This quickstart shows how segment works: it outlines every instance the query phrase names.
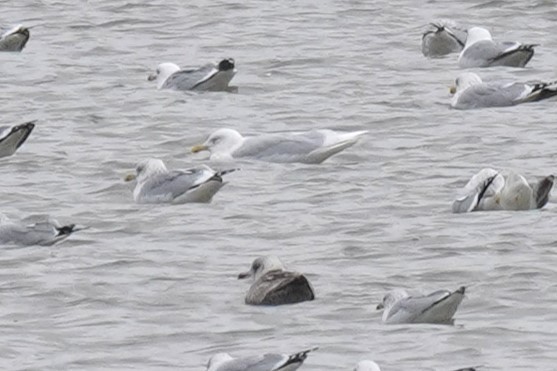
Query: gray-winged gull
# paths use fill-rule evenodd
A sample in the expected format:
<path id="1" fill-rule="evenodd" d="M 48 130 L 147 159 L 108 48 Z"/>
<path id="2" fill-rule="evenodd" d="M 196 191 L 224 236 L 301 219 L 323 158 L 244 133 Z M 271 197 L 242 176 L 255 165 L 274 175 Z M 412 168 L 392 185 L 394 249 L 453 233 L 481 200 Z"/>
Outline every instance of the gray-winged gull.
<path id="1" fill-rule="evenodd" d="M 382 318 L 383 322 L 390 323 L 451 323 L 452 318 L 458 308 L 464 297 L 465 288 L 464 286 L 453 292 L 445 290 L 440 290 L 432 293 L 426 296 L 409 296 L 405 290 L 401 289 L 397 289 L 390 292 L 385 295 L 381 303 L 376 308 L 384 310 Z"/>
<path id="2" fill-rule="evenodd" d="M 307 357 L 308 353 L 319 348 L 315 347 L 304 351 L 290 355 L 271 353 L 255 356 L 239 358 L 233 358 L 227 353 L 219 353 L 213 356 L 209 361 L 207 367 L 207 371 L 292 371 L 297 370 L 303 363 Z"/>
<path id="3" fill-rule="evenodd" d="M 0 158 L 9 156 L 13 155 L 16 151 L 27 139 L 31 133 L 35 126 L 35 121 L 31 121 L 26 123 L 18 125 L 12 126 L 0 126 Z"/>
<path id="4" fill-rule="evenodd" d="M 148 77 L 148 81 L 156 80 L 158 89 L 192 90 L 197 91 L 223 91 L 228 90 L 230 82 L 236 73 L 234 58 L 228 58 L 220 61 L 217 65 L 210 63 L 198 68 L 194 68 L 182 69 L 177 65 L 173 63 L 165 63 L 159 64 L 155 72 Z"/>
<path id="5" fill-rule="evenodd" d="M 523 44 L 516 42 L 494 42 L 489 31 L 480 27 L 473 27 L 468 30 L 468 34 L 465 46 L 459 56 L 458 64 L 462 68 L 500 66 L 523 67 L 530 61 L 534 54 L 534 48 L 537 44 Z"/>
<path id="6" fill-rule="evenodd" d="M 314 130 L 298 133 L 265 134 L 251 137 L 244 137 L 234 129 L 223 128 L 213 132 L 203 144 L 194 146 L 191 150 L 195 153 L 206 150 L 211 152 L 211 160 L 229 160 L 233 158 L 244 158 L 283 163 L 294 162 L 317 164 L 322 162 L 333 155 L 355 144 L 366 131 L 346 132 L 342 133 L 329 130 Z"/>
<path id="7" fill-rule="evenodd" d="M 381 371 L 381 370 L 378 364 L 370 360 L 362 360 L 357 364 L 353 371 Z"/>
<path id="8" fill-rule="evenodd" d="M 0 40 L 0 51 L 13 52 L 20 52 L 24 48 L 30 37 L 30 33 L 29 29 L 21 25 L 18 25 L 6 31 L 1 35 Z"/>
<path id="9" fill-rule="evenodd" d="M 357 364 L 355 369 L 353 370 L 356 371 L 381 371 L 381 370 L 378 364 L 372 361 L 368 360 L 362 360 Z M 466 368 L 461 368 L 453 371 L 476 371 L 476 369 L 472 367 L 468 367 Z"/>
<path id="10" fill-rule="evenodd" d="M 137 182 L 133 193 L 134 199 L 137 203 L 168 203 L 179 204 L 193 202 L 209 203 L 213 197 L 225 183 L 222 178 L 223 175 L 236 170 L 236 169 L 221 171 L 216 171 L 205 165 L 201 165 L 183 170 L 177 170 L 169 171 L 162 160 L 156 159 L 147 159 L 138 163 L 136 167 L 136 175 L 130 174 L 124 180 L 129 181 L 136 180 Z"/>
<path id="11" fill-rule="evenodd" d="M 245 300 L 245 304 L 256 305 L 277 305 L 290 304 L 314 300 L 315 297 L 312 286 L 302 273 L 286 271 L 279 257 L 272 256 L 259 257 L 254 260 L 249 271 L 239 275 L 238 279 L 252 278 L 253 282 L 247 293 Z"/>
<path id="12" fill-rule="evenodd" d="M 511 106 L 523 103 L 535 102 L 550 98 L 557 95 L 557 82 L 523 83 L 518 82 L 506 83 L 486 83 L 475 73 L 468 72 L 459 75 L 455 82 L 455 86 L 451 86 L 451 91 L 454 95 L 451 101 L 451 107 L 458 109 L 470 109 L 492 107 L 500 107 Z"/>
<path id="13" fill-rule="evenodd" d="M 511 171 L 505 174 L 490 168 L 485 168 L 473 176 L 460 193 L 459 197 L 453 202 L 452 209 L 454 213 L 462 213 L 483 210 L 529 210 L 542 208 L 548 201 L 550 192 L 554 184 L 554 175 L 547 176 L 535 183 L 529 184 L 523 176 Z"/>
<path id="14" fill-rule="evenodd" d="M 64 240 L 75 232 L 86 228 L 78 228 L 75 224 L 63 225 L 56 220 L 47 216 L 33 216 L 17 221 L 11 220 L 0 213 L 0 244 L 11 244 L 21 246 L 41 245 L 46 246 L 52 245 Z"/>
<path id="15" fill-rule="evenodd" d="M 453 22 L 449 20 L 441 20 L 430 24 L 434 29 L 427 30 L 422 36 L 422 53 L 428 57 L 440 57 L 449 54 L 461 51 L 464 47 L 467 37 L 467 31 L 459 27 Z"/>

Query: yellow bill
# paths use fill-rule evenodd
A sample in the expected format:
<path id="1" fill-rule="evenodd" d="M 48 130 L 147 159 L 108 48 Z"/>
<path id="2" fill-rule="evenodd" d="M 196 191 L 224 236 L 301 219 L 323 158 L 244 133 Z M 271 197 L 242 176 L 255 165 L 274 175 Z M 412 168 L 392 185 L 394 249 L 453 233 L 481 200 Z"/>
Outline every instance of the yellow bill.
<path id="1" fill-rule="evenodd" d="M 196 145 L 191 148 L 191 152 L 195 153 L 203 151 L 208 150 L 208 147 L 205 145 Z"/>
<path id="2" fill-rule="evenodd" d="M 134 174 L 129 174 L 125 176 L 124 181 L 127 182 L 128 182 L 132 181 L 136 179 L 136 175 Z"/>
<path id="3" fill-rule="evenodd" d="M 453 85 L 452 87 L 451 85 L 449 91 L 451 95 L 454 95 L 455 94 L 457 89 L 456 90 L 456 86 Z"/>

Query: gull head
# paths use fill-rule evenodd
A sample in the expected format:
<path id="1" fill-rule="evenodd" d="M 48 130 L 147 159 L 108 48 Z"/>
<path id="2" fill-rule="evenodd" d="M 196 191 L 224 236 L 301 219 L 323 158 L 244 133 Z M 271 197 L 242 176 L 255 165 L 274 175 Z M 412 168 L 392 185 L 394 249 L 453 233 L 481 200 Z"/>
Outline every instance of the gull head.
<path id="1" fill-rule="evenodd" d="M 148 81 L 157 80 L 157 88 L 160 89 L 169 76 L 176 72 L 180 70 L 179 66 L 173 63 L 168 62 L 166 63 L 162 63 L 158 65 L 154 73 L 150 74 L 148 77 Z"/>
<path id="2" fill-rule="evenodd" d="M 465 90 L 469 87 L 482 83 L 482 79 L 476 74 L 471 72 L 467 72 L 459 75 L 455 80 L 454 85 L 450 87 L 450 94 L 457 95 Z"/>
<path id="3" fill-rule="evenodd" d="M 249 271 L 239 274 L 238 279 L 252 278 L 254 282 L 269 271 L 284 271 L 284 265 L 278 257 L 273 255 L 268 255 L 270 256 L 259 257 L 254 260 Z"/>
<path id="4" fill-rule="evenodd" d="M 359 362 L 354 370 L 355 371 L 381 371 L 379 366 L 375 362 L 368 360 L 364 360 Z"/>
<path id="5" fill-rule="evenodd" d="M 228 59 L 224 59 L 218 63 L 218 70 L 221 71 L 225 71 L 234 70 L 235 66 L 235 62 L 234 59 L 230 58 L 226 58 Z"/>
<path id="6" fill-rule="evenodd" d="M 136 180 L 141 183 L 151 176 L 155 174 L 164 173 L 168 171 L 163 161 L 158 159 L 147 159 L 143 160 L 136 165 L 136 174 L 128 174 L 125 178 L 125 182 Z"/>
<path id="7" fill-rule="evenodd" d="M 233 129 L 224 128 L 216 131 L 209 135 L 206 141 L 202 144 L 192 147 L 191 152 L 196 153 L 202 151 L 210 151 L 212 155 L 216 155 L 218 157 L 230 157 L 233 152 L 242 145 L 244 139 L 240 133 Z"/>
<path id="8" fill-rule="evenodd" d="M 473 27 L 469 29 L 468 30 L 468 35 L 466 41 L 466 46 L 472 45 L 473 44 L 479 41 L 488 40 L 492 40 L 492 37 L 490 33 L 487 29 L 479 27 Z"/>
<path id="9" fill-rule="evenodd" d="M 400 300 L 409 296 L 407 292 L 403 289 L 396 289 L 387 293 L 383 298 L 381 303 L 377 305 L 377 310 L 379 310 L 384 309 L 387 313 L 393 305 Z"/>
<path id="10" fill-rule="evenodd" d="M 212 371 L 218 369 L 219 366 L 233 359 L 228 353 L 217 353 L 209 359 L 207 367 L 207 371 Z"/>

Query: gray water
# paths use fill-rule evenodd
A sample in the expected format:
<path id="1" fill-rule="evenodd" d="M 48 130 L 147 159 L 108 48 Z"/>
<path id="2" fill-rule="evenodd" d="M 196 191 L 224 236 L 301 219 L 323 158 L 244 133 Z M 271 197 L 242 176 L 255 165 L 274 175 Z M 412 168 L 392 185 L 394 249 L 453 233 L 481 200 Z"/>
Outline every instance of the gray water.
<path id="1" fill-rule="evenodd" d="M 556 7 L 553 1 L 267 1 L 71 1 L 3 1 L 1 23 L 36 25 L 24 52 L 0 54 L 1 123 L 12 124 L 38 118 L 36 130 L 16 155 L 0 161 L 2 212 L 15 217 L 47 213 L 66 223 L 78 223 L 92 227 L 53 247 L 5 248 L 0 256 L 0 368 L 12 370 L 203 370 L 209 357 L 224 350 L 238 356 L 272 352 L 292 353 L 315 345 L 321 348 L 309 356 L 302 370 L 350 370 L 359 359 L 372 358 L 386 370 L 450 370 L 461 366 L 484 365 L 486 370 L 556 370 L 557 330 L 555 200 L 542 210 L 451 215 L 450 206 L 455 193 L 476 172 L 485 166 L 518 171 L 531 180 L 554 172 L 557 106 L 550 101 L 507 108 L 461 112 L 450 109 L 448 88 L 459 72 L 455 55 L 430 61 L 420 54 L 420 37 L 429 22 L 442 17 L 489 28 L 497 39 L 541 44 L 528 67 L 478 70 L 484 80 L 556 80 Z M 123 178 L 141 158 L 158 157 L 174 169 L 207 162 L 205 154 L 191 155 L 189 148 L 220 127 L 233 127 L 246 134 L 313 129 L 370 130 L 360 143 L 320 165 L 242 163 L 210 205 L 136 205 Z M 246 306 L 242 301 L 249 284 L 235 279 L 257 255 L 278 254 L 289 268 L 306 273 L 316 290 L 316 301 L 272 308 Z M 387 290 L 398 287 L 425 293 L 441 288 L 454 289 L 466 284 L 468 294 L 456 315 L 455 325 L 383 325 L 375 307 Z M 239 72 L 232 82 L 240 92 L 193 94 L 158 90 L 145 78 L 161 62 L 170 61 L 189 67 L 224 58 L 235 57 Z"/>

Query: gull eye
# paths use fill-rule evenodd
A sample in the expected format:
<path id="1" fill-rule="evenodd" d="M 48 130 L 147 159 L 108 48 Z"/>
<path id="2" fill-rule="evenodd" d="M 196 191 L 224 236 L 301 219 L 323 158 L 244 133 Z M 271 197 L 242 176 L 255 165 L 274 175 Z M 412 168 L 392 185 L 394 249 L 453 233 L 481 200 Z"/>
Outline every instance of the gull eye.
<path id="1" fill-rule="evenodd" d="M 215 144 L 220 141 L 220 138 L 218 137 L 212 137 L 214 138 L 210 139 L 210 143 L 213 144 Z"/>
<path id="2" fill-rule="evenodd" d="M 460 80 L 458 77 L 455 81 L 455 84 L 458 86 L 460 82 Z"/>

